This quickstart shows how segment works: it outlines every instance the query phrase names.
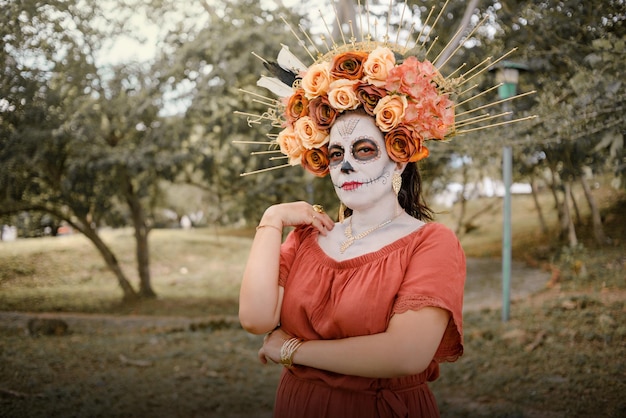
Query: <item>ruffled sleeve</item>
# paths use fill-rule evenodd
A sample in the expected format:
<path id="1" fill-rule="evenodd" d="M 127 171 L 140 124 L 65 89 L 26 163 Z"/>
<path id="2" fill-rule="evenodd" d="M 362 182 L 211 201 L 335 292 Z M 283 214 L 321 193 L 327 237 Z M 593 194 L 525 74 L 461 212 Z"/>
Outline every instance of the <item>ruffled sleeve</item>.
<path id="1" fill-rule="evenodd" d="M 454 361 L 463 353 L 463 340 L 462 317 L 463 293 L 466 274 L 465 256 L 459 241 L 452 231 L 443 225 L 434 223 L 425 225 L 424 235 L 415 247 L 407 267 L 404 279 L 399 290 L 392 311 L 395 315 L 410 310 L 417 310 L 427 306 L 442 308 L 450 312 L 451 317 L 446 330 L 434 358 L 437 362 Z"/>
<path id="2" fill-rule="evenodd" d="M 284 287 L 291 268 L 296 258 L 296 255 L 302 239 L 303 228 L 297 228 L 291 231 L 290 231 L 285 240 L 281 245 L 280 254 L 279 277 L 278 285 Z"/>

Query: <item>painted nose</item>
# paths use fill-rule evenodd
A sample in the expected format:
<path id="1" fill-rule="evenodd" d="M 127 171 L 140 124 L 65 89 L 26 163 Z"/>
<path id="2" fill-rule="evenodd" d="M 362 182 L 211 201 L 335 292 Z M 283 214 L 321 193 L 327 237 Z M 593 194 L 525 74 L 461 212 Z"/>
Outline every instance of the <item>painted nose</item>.
<path id="1" fill-rule="evenodd" d="M 355 171 L 349 162 L 350 161 L 345 160 L 344 161 L 341 166 L 341 172 L 346 174 Z"/>

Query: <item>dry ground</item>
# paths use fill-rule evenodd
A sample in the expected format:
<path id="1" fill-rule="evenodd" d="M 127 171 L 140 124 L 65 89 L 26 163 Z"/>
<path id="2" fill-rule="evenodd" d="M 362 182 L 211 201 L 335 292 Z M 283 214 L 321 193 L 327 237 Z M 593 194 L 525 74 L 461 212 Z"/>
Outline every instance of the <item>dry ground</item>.
<path id="1" fill-rule="evenodd" d="M 154 283 L 159 299 L 135 305 L 119 305 L 120 292 L 91 246 L 79 237 L 22 240 L 0 247 L 0 417 L 236 417 L 270 417 L 279 366 L 262 366 L 255 357 L 262 338 L 242 332 L 235 320 L 237 287 L 250 240 L 244 237 L 218 236 L 207 230 L 181 231 L 153 231 L 151 237 Z M 537 269 L 515 262 L 510 321 L 501 321 L 499 244 L 489 237 L 494 216 L 483 217 L 478 234 L 465 236 L 463 244 L 469 255 L 465 318 L 465 355 L 456 363 L 442 365 L 441 378 L 432 385 L 444 417 L 626 417 L 626 228 L 621 218 L 626 209 L 626 200 L 606 215 L 607 229 L 614 239 L 612 247 L 595 248 L 586 240 L 581 248 L 561 250 L 553 248 L 548 240 L 533 235 L 525 222 L 516 223 L 514 255 L 536 265 Z M 26 331 L 30 317 L 60 318 L 69 325 L 66 335 L 34 337 Z M 111 231 L 105 238 L 115 246 L 127 271 L 132 267 L 132 235 L 127 231 Z"/>
<path id="2" fill-rule="evenodd" d="M 262 340 L 239 329 L 234 315 L 216 315 L 200 317 L 176 316 L 4 312 L 0 314 L 0 417 L 269 417 L 280 367 L 259 365 L 255 354 Z M 444 417 L 619 417 L 626 413 L 626 401 L 621 397 L 626 390 L 626 292 L 564 292 L 557 289 L 543 290 L 550 275 L 515 263 L 513 279 L 536 276 L 524 286 L 513 286 L 512 319 L 506 323 L 501 322 L 498 275 L 499 263 L 470 259 L 466 312 L 466 354 L 458 363 L 442 365 L 442 378 L 433 384 Z M 68 335 L 32 337 L 26 330 L 31 317 L 63 319 L 69 326 Z"/>

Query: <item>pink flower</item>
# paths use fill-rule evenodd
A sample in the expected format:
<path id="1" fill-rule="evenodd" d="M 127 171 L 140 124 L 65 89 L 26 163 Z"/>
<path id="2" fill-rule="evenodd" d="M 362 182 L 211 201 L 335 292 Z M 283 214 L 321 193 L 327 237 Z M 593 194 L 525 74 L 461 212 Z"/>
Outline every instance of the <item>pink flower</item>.
<path id="1" fill-rule="evenodd" d="M 420 100 L 425 97 L 429 97 L 438 94 L 436 87 L 432 80 L 438 76 L 438 72 L 430 62 L 426 61 L 422 62 L 418 61 L 416 57 L 410 56 L 402 64 L 395 67 L 389 72 L 389 76 L 385 85 L 386 89 L 391 92 L 399 92 L 407 95 L 416 100 Z"/>

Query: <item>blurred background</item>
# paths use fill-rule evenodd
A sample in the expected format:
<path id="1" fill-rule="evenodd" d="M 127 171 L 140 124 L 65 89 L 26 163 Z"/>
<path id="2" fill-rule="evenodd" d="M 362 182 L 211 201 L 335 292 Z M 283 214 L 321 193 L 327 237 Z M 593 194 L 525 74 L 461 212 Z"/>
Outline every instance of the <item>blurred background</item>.
<path id="1" fill-rule="evenodd" d="M 551 289 L 617 296 L 598 305 L 581 303 L 579 295 L 558 293 L 551 303 L 569 312 L 589 306 L 611 306 L 611 312 L 595 312 L 608 333 L 598 337 L 597 344 L 619 341 L 610 358 L 622 357 L 609 381 L 626 381 L 624 311 L 626 151 L 624 147 L 626 93 L 623 68 L 626 61 L 626 3 L 622 0 L 587 2 L 576 0 L 369 1 L 366 14 L 363 2 L 355 0 L 282 1 L 260 0 L 137 1 L 133 0 L 30 1 L 0 0 L 0 312 L 66 312 L 195 316 L 235 314 L 238 283 L 254 228 L 268 205 L 296 199 L 321 204 L 332 214 L 339 207 L 328 179 L 316 179 L 297 166 L 240 177 L 241 173 L 276 166 L 266 156 L 249 153 L 268 149 L 266 145 L 236 144 L 232 141 L 266 142 L 270 124 L 253 124 L 235 111 L 261 115 L 267 108 L 243 91 L 272 96 L 255 83 L 265 70 L 259 57 L 273 61 L 284 43 L 307 65 L 316 53 L 298 27 L 303 27 L 320 50 L 333 33 L 338 44 L 362 23 L 379 36 L 428 49 L 427 57 L 441 64 L 441 72 L 472 79 L 460 89 L 486 93 L 474 99 L 471 107 L 498 102 L 486 110 L 504 116 L 483 124 L 536 116 L 525 121 L 464 133 L 445 143 L 429 143 L 430 157 L 420 164 L 428 203 L 438 212 L 437 219 L 456 231 L 470 257 L 501 262 L 507 196 L 512 202 L 513 261 L 546 274 L 532 290 Z M 37 385 L 16 377 L 2 393 L 13 401 Z M 547 338 L 535 322 L 525 325 L 522 348 Z M 473 337 L 483 342 L 499 328 L 497 317 Z M 624 412 L 626 407 L 613 398 L 600 415 Z M 2 372 L 21 369 L 5 355 Z M 335 14 L 359 23 L 338 27 Z M 458 379 L 472 382 L 477 373 L 473 368 Z M 5 416 L 29 416 L 20 408 Z M 434 28 L 432 15 L 445 7 Z M 576 341 L 577 333 L 555 336 Z M 507 180 L 503 170 L 508 164 L 512 178 Z M 478 64 L 484 71 L 465 73 Z M 579 400 L 583 393 L 567 387 Z M 564 382 L 551 379 L 552 388 Z"/>

